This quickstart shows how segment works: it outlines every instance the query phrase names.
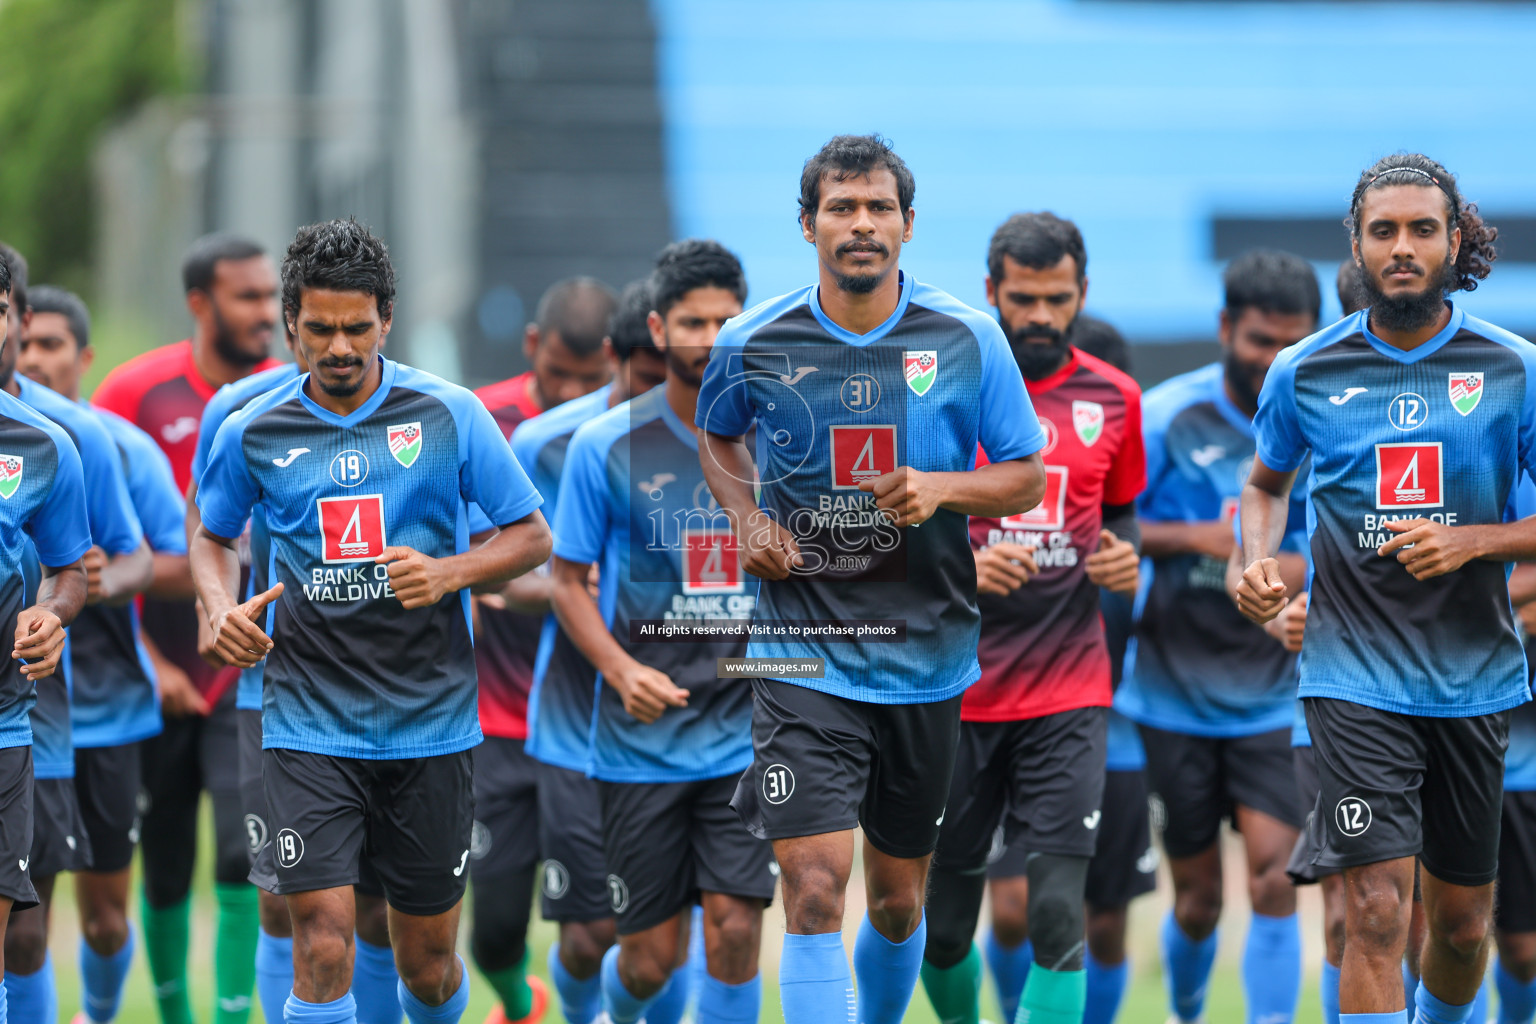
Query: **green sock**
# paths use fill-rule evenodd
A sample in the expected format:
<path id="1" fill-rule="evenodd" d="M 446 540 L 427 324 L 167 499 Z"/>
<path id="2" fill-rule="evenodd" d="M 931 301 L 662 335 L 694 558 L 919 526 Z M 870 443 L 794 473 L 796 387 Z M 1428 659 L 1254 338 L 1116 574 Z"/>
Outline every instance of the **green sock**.
<path id="1" fill-rule="evenodd" d="M 948 968 L 938 968 L 926 960 L 922 963 L 920 976 L 928 997 L 941 1024 L 979 1024 L 979 1000 L 982 981 L 982 960 L 974 942 L 965 957 L 958 963 Z"/>
<path id="2" fill-rule="evenodd" d="M 1022 996 L 1015 1024 L 1081 1024 L 1085 1009 L 1086 997 L 1086 972 L 1082 969 L 1071 971 L 1049 971 L 1037 963 L 1031 968 Z"/>
<path id="3" fill-rule="evenodd" d="M 214 886 L 218 908 L 214 954 L 215 980 L 215 1024 L 245 1024 L 249 1017 L 255 980 L 255 961 L 259 927 L 257 889 L 249 883 L 219 883 Z"/>
<path id="4" fill-rule="evenodd" d="M 501 999 L 505 1018 L 510 1022 L 522 1020 L 533 1011 L 533 995 L 527 981 L 528 954 L 525 949 L 524 957 L 515 965 L 493 972 L 480 968 L 493 989 Z"/>
<path id="5" fill-rule="evenodd" d="M 141 898 L 141 912 L 145 949 L 162 1024 L 193 1024 L 187 988 L 191 901 L 189 897 L 178 903 L 158 909 Z"/>

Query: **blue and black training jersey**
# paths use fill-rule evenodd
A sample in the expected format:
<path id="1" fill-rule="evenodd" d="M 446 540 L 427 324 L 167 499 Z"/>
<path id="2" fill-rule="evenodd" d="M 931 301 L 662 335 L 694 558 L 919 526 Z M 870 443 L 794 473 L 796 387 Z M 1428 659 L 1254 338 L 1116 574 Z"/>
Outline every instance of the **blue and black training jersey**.
<path id="1" fill-rule="evenodd" d="M 888 320 L 865 335 L 854 334 L 833 322 L 822 309 L 815 285 L 768 301 L 727 322 L 717 339 L 700 394 L 696 422 L 701 429 L 723 436 L 743 436 L 756 424 L 756 463 L 761 485 L 760 505 L 797 539 L 805 564 L 783 581 L 762 581 L 758 623 L 785 631 L 776 637 L 755 633 L 747 653 L 755 657 L 825 659 L 825 677 L 786 680 L 845 698 L 891 705 L 940 701 L 960 693 L 981 675 L 976 655 L 980 627 L 974 566 L 964 514 L 942 509 L 918 528 L 893 528 L 859 484 L 904 466 L 926 472 L 964 472 L 976 467 L 978 444 L 992 463 L 1028 457 L 1044 448 L 1046 439 L 1009 346 L 996 320 L 904 274 L 898 304 Z M 896 633 L 835 634 L 828 640 L 804 633 L 873 622 Z"/>
<path id="2" fill-rule="evenodd" d="M 667 782 L 709 779 L 743 771 L 752 761 L 752 693 L 747 679 L 717 677 L 716 657 L 740 657 L 745 641 L 667 641 L 662 631 L 666 623 L 751 619 L 757 583 L 743 575 L 728 518 L 720 513 L 701 471 L 697 436 L 675 415 L 662 385 L 605 413 L 574 433 L 566 455 L 555 517 L 554 555 L 573 562 L 599 564 L 599 608 L 617 643 L 637 661 L 667 674 L 676 685 L 690 692 L 686 708 L 668 708 L 657 721 L 646 725 L 628 715 L 617 692 L 596 675 L 586 768 L 593 777 L 614 782 Z"/>
<path id="3" fill-rule="evenodd" d="M 1300 696 L 1347 700 L 1399 714 L 1439 717 L 1477 716 L 1511 708 L 1530 699 L 1524 656 L 1507 591 L 1508 565 L 1474 559 L 1455 572 L 1419 582 L 1393 556 L 1381 557 L 1376 549 L 1393 536 L 1385 523 L 1422 517 L 1454 526 L 1501 523 L 1515 518 L 1514 493 L 1520 474 L 1536 464 L 1536 350 L 1528 342 L 1453 307 L 1446 328 L 1411 351 L 1398 350 L 1370 333 L 1367 311 L 1349 316 L 1282 353 L 1268 373 L 1257 416 L 1258 457 L 1272 469 L 1289 472 L 1311 456 L 1311 579 L 1306 641 L 1301 657 Z"/>
<path id="4" fill-rule="evenodd" d="M 217 537 L 236 538 L 259 505 L 271 535 L 267 581 L 286 585 L 283 595 L 268 606 L 264 627 L 275 643 L 264 670 L 263 746 L 347 757 L 403 759 L 457 752 L 480 743 L 468 589 L 426 608 L 405 610 L 389 585 L 388 566 L 374 561 L 390 545 L 404 545 L 438 559 L 465 552 L 469 536 L 465 502 L 476 501 L 494 523 L 505 527 L 533 513 L 541 502 L 490 415 L 472 393 L 424 372 L 381 358 L 381 385 L 361 406 L 345 417 L 322 407 L 309 396 L 307 374 L 258 397 L 225 421 L 217 436 L 197 493 L 203 526 Z"/>

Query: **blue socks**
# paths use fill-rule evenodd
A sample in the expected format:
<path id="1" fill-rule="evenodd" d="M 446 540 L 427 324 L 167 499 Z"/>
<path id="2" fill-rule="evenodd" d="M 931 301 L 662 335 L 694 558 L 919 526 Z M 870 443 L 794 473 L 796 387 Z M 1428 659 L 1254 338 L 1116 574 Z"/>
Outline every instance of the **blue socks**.
<path id="1" fill-rule="evenodd" d="M 690 973 L 685 963 L 684 969 L 676 970 L 662 989 L 648 1004 L 644 1013 L 646 1024 L 679 1024 L 688 1006 L 692 992 Z"/>
<path id="2" fill-rule="evenodd" d="M 1334 966 L 1325 959 L 1322 964 L 1319 991 L 1322 1013 L 1324 1024 L 1340 1024 L 1339 992 L 1341 968 Z"/>
<path id="3" fill-rule="evenodd" d="M 893 943 L 878 932 L 866 913 L 856 939 L 853 959 L 857 985 L 858 1024 L 901 1024 L 911 999 L 920 974 L 927 933 L 926 915 L 922 918 L 913 934 L 901 943 Z"/>
<path id="4" fill-rule="evenodd" d="M 989 928 L 983 943 L 983 956 L 994 980 L 1004 1022 L 1010 1024 L 1015 1020 L 1019 1003 L 1032 964 L 1033 946 L 1027 939 L 1020 945 L 1011 949 L 1000 944 Z"/>
<path id="5" fill-rule="evenodd" d="M 780 963 L 780 998 L 785 1024 L 847 1024 L 855 1004 L 855 995 L 848 960 L 840 931 L 813 935 L 785 934 Z"/>
<path id="6" fill-rule="evenodd" d="M 758 1021 L 762 996 L 760 975 L 740 985 L 731 985 L 709 976 L 706 971 L 699 986 L 696 1019 L 697 1024 L 754 1024 Z"/>
<path id="7" fill-rule="evenodd" d="M 1214 931 L 1204 940 L 1197 942 L 1189 938 L 1181 929 L 1170 910 L 1163 924 L 1161 935 L 1165 973 L 1169 990 L 1170 1009 L 1182 1021 L 1195 1021 L 1201 1016 L 1206 996 L 1207 985 L 1217 949 L 1219 931 Z"/>
<path id="8" fill-rule="evenodd" d="M 564 1018 L 571 1024 L 590 1024 L 602 1010 L 602 985 L 600 973 L 587 980 L 576 979 L 565 967 L 559 957 L 559 945 L 557 941 L 550 948 L 548 956 L 548 968 Z"/>
<path id="9" fill-rule="evenodd" d="M 461 957 L 457 957 L 461 972 L 461 981 L 457 989 L 442 1005 L 434 1007 L 426 1004 L 409 991 L 403 982 L 397 982 L 398 1000 L 407 1018 L 414 1024 L 456 1024 L 462 1016 L 469 1000 L 470 988 L 469 973 Z"/>
<path id="10" fill-rule="evenodd" d="M 355 1000 L 359 1024 L 400 1024 L 403 1012 L 397 993 L 400 981 L 390 947 L 373 945 L 356 936 L 353 978 L 351 990 Z"/>
<path id="11" fill-rule="evenodd" d="M 1463 1024 L 1470 1019 L 1473 1004 L 1454 1005 L 1446 1003 L 1429 993 L 1421 981 L 1416 990 L 1414 1000 L 1416 1009 L 1415 1024 Z"/>
<path id="12" fill-rule="evenodd" d="M 284 1007 L 292 991 L 294 976 L 292 938 L 274 937 L 263 931 L 258 933 L 255 965 L 257 994 L 261 1003 L 264 1017 L 271 1024 L 283 1019 L 285 1011 Z"/>
<path id="13" fill-rule="evenodd" d="M 90 1021 L 103 1024 L 112 1020 L 117 1014 L 125 981 L 130 968 L 135 946 L 134 933 L 130 925 L 126 942 L 117 953 L 104 957 L 94 952 L 82 938 L 79 948 L 79 967 L 82 979 L 82 1005 L 85 1014 Z"/>
<path id="14" fill-rule="evenodd" d="M 1385 1013 L 1341 1014 L 1340 1019 L 1340 1024 L 1409 1024 L 1408 1010 Z"/>
<path id="15" fill-rule="evenodd" d="M 1125 992 L 1129 975 L 1128 960 L 1112 966 L 1099 963 L 1089 951 L 1085 958 L 1086 982 L 1086 1000 L 1083 1024 L 1113 1024 Z"/>
<path id="16" fill-rule="evenodd" d="M 324 1003 L 311 1003 L 301 1000 L 290 994 L 287 999 L 283 1011 L 284 1024 L 356 1024 L 356 1009 L 353 997 L 350 992 L 336 1000 Z"/>
<path id="17" fill-rule="evenodd" d="M 1494 967 L 1494 979 L 1499 997 L 1499 1007 L 1498 1024 L 1531 1024 L 1536 1015 L 1536 979 L 1522 983 L 1506 970 L 1500 961 Z"/>
<path id="18" fill-rule="evenodd" d="M 652 1002 L 658 1001 L 666 995 L 671 986 L 670 982 L 660 993 L 648 999 L 640 999 L 631 994 L 620 978 L 617 963 L 619 956 L 619 947 L 616 943 L 605 952 L 600 973 L 603 1007 L 614 1024 L 634 1024 L 645 1015 Z"/>
<path id="19" fill-rule="evenodd" d="M 1246 1000 L 1248 1021 L 1293 1021 L 1299 1000 L 1302 967 L 1300 928 L 1295 914 L 1277 917 L 1253 913 L 1245 945 L 1241 971 Z"/>
<path id="20" fill-rule="evenodd" d="M 700 996 L 707 973 L 707 966 L 704 939 L 704 918 L 702 905 L 695 905 L 692 910 L 690 928 L 689 956 L 684 968 L 687 974 L 687 986 L 690 994 L 696 1001 Z"/>
<path id="21" fill-rule="evenodd" d="M 51 955 L 45 955 L 44 964 L 35 972 L 26 976 L 7 969 L 4 980 L 9 996 L 9 1012 L 15 1012 L 21 1024 L 53 1024 L 58 1020 L 57 995 Z"/>
<path id="22" fill-rule="evenodd" d="M 1472 1004 L 1472 1011 L 1467 1020 L 1478 1024 L 1487 1024 L 1488 1020 L 1489 994 L 1489 987 L 1485 977 L 1484 981 L 1480 986 Z"/>
<path id="23" fill-rule="evenodd" d="M 1409 1021 L 1413 1021 L 1415 1016 L 1415 996 L 1419 983 L 1417 977 L 1413 975 L 1405 958 L 1402 963 L 1402 974 L 1405 996 L 1406 1015 Z"/>

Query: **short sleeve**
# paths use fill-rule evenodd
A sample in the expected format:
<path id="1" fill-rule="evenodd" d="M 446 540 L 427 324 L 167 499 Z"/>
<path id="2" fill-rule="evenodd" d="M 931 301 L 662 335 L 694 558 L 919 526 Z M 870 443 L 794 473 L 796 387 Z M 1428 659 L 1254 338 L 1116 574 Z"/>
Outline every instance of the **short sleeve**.
<path id="1" fill-rule="evenodd" d="M 1019 369 L 1000 331 L 994 326 L 992 331 L 977 333 L 981 362 L 979 442 L 992 462 L 1024 458 L 1045 448 L 1046 436 L 1035 412 Z"/>
<path id="2" fill-rule="evenodd" d="M 258 496 L 258 486 L 249 469 L 243 449 L 243 432 L 247 417 L 237 416 L 227 419 L 217 432 L 203 476 L 199 482 L 196 499 L 204 528 L 212 535 L 227 539 L 236 538 L 242 533 Z"/>
<path id="3" fill-rule="evenodd" d="M 91 436 L 81 433 L 82 450 L 80 456 L 84 479 L 88 518 L 93 542 L 110 555 L 121 555 L 138 549 L 144 538 L 143 530 L 129 494 L 122 452 L 103 424 L 93 418 Z"/>
<path id="4" fill-rule="evenodd" d="M 755 410 L 751 407 L 747 378 L 740 373 L 732 375 L 731 366 L 742 366 L 743 348 L 738 344 L 730 344 L 723 330 L 713 349 L 703 377 L 694 424 L 699 428 L 719 436 L 736 437 L 746 435 L 755 418 Z"/>
<path id="5" fill-rule="evenodd" d="M 208 403 L 204 410 L 190 470 L 192 482 L 197 483 L 205 472 L 209 456 L 217 430 L 228 416 L 230 412 L 227 401 L 229 385 L 225 385 Z"/>
<path id="6" fill-rule="evenodd" d="M 478 505 L 488 523 L 498 527 L 510 525 L 534 512 L 542 503 L 542 499 L 514 455 L 492 416 L 477 398 L 463 404 L 457 419 L 462 438 L 460 472 L 460 496 Z"/>
<path id="7" fill-rule="evenodd" d="M 1296 354 L 1303 346 L 1296 346 L 1281 353 L 1270 368 L 1259 396 L 1258 411 L 1254 421 L 1257 456 L 1264 465 L 1278 472 L 1289 472 L 1299 468 L 1307 453 L 1307 445 L 1299 427 L 1294 389 Z"/>
<path id="8" fill-rule="evenodd" d="M 85 495 L 85 485 L 81 460 L 75 447 L 65 436 L 55 439 L 58 463 L 52 484 L 46 496 L 34 511 L 26 527 L 41 564 L 53 568 L 70 565 L 81 558 L 92 545 Z"/>
<path id="9" fill-rule="evenodd" d="M 610 532 L 611 502 L 606 473 L 607 445 L 602 443 L 607 434 L 595 435 L 584 428 L 575 434 L 568 450 L 561 477 L 560 496 L 555 513 L 553 555 L 573 562 L 592 563 L 600 560 Z"/>
<path id="10" fill-rule="evenodd" d="M 185 502 L 177 489 L 171 464 L 162 450 L 151 442 L 140 446 L 129 453 L 129 490 L 131 499 L 142 526 L 144 535 L 153 551 L 173 555 L 186 553 Z"/>
<path id="11" fill-rule="evenodd" d="M 472 537 L 498 529 L 496 524 L 492 523 L 477 503 L 472 501 L 467 504 L 468 533 Z"/>
<path id="12" fill-rule="evenodd" d="M 1122 440 L 1109 469 L 1105 484 L 1103 502 L 1109 505 L 1123 505 L 1134 501 L 1146 486 L 1147 472 L 1142 428 L 1141 393 L 1136 387 L 1121 388 L 1125 403 L 1125 422 Z"/>

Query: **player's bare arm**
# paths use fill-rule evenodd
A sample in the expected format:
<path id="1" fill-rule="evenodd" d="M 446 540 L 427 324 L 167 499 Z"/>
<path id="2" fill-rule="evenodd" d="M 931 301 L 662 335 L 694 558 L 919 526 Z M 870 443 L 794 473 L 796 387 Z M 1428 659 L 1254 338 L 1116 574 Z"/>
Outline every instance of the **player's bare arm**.
<path id="1" fill-rule="evenodd" d="M 592 564 L 555 557 L 553 561 L 553 607 L 563 629 L 580 651 L 619 695 L 627 712 L 643 723 L 652 724 L 670 707 L 686 707 L 689 691 L 676 687 L 666 674 L 642 664 L 626 653 L 612 635 L 587 585 Z"/>
<path id="2" fill-rule="evenodd" d="M 164 655 L 150 635 L 140 627 L 139 637 L 155 673 L 156 684 L 163 712 L 174 717 L 183 717 L 191 715 L 207 715 L 211 708 L 183 669 Z M 213 650 L 211 629 L 198 603 L 196 611 L 199 627 L 199 653 L 212 664 L 224 665 Z"/>
<path id="3" fill-rule="evenodd" d="M 1525 519 L 1508 523 L 1449 526 L 1422 518 L 1385 522 L 1386 528 L 1396 535 L 1377 549 L 1381 557 L 1395 557 L 1415 579 L 1425 580 L 1456 571 L 1474 559 L 1503 562 L 1536 560 L 1536 521 Z"/>
<path id="4" fill-rule="evenodd" d="M 154 578 L 154 557 L 147 543 L 142 540 L 140 546 L 133 551 L 111 556 L 98 545 L 93 545 L 80 560 L 87 579 L 87 604 L 121 605 L 150 586 Z"/>
<path id="5" fill-rule="evenodd" d="M 21 671 L 26 678 L 35 681 L 53 674 L 61 657 L 67 626 L 74 619 L 86 602 L 86 579 L 80 561 L 61 567 L 43 566 L 37 602 L 19 613 L 14 639 L 13 658 L 22 661 Z"/>
<path id="6" fill-rule="evenodd" d="M 976 565 L 978 594 L 994 596 L 1006 596 L 1028 583 L 1031 578 L 1040 572 L 1034 556 L 1036 548 L 1009 542 L 1001 542 L 973 551 Z"/>
<path id="7" fill-rule="evenodd" d="M 405 546 L 389 546 L 374 561 L 387 565 L 391 587 L 406 609 L 424 608 L 435 604 L 448 594 L 462 589 L 488 585 L 495 586 L 528 572 L 548 559 L 552 544 L 551 534 L 542 513 L 536 510 L 515 523 L 504 526 L 486 542 L 457 555 L 437 559 Z"/>
<path id="8" fill-rule="evenodd" d="M 764 579 L 783 580 L 804 561 L 792 533 L 759 508 L 750 481 L 755 479 L 755 468 L 744 437 L 733 437 L 700 430 L 700 459 L 704 476 L 719 506 L 729 517 L 738 540 L 739 557 L 744 571 Z"/>
<path id="9" fill-rule="evenodd" d="M 273 647 L 272 639 L 255 623 L 269 603 L 282 594 L 282 582 L 241 604 L 236 599 L 240 578 L 240 567 L 235 538 L 221 538 L 200 525 L 191 543 L 189 557 L 195 584 L 208 622 L 215 636 L 215 652 L 226 664 L 244 668 L 254 667 Z"/>
<path id="10" fill-rule="evenodd" d="M 1037 453 L 1020 459 L 1004 460 L 964 472 L 923 472 L 904 466 L 874 479 L 860 482 L 859 489 L 875 496 L 877 507 L 886 511 L 893 525 L 900 527 L 921 525 L 941 508 L 973 516 L 999 517 L 1022 514 L 1037 506 L 1045 493 L 1045 472 L 1043 462 Z"/>
<path id="11" fill-rule="evenodd" d="M 1283 473 L 1270 469 L 1257 456 L 1241 497 L 1241 520 L 1243 532 L 1243 557 L 1246 567 L 1236 589 L 1237 606 L 1247 618 L 1261 624 L 1273 619 L 1288 602 L 1290 589 L 1282 575 L 1280 563 L 1276 556 L 1285 531 L 1290 491 L 1296 476 L 1295 470 Z"/>
<path id="12" fill-rule="evenodd" d="M 550 598 L 552 590 L 552 579 L 547 571 L 542 572 L 536 567 L 531 571 L 521 574 L 509 581 L 478 584 L 471 588 L 478 601 L 489 607 L 499 610 L 510 609 L 521 613 L 541 615 L 551 609 Z M 473 535 L 470 539 L 471 546 L 476 547 L 495 536 L 495 530 Z"/>
<path id="13" fill-rule="evenodd" d="M 1226 559 L 1235 545 L 1230 523 L 1220 520 L 1197 522 L 1159 522 L 1142 520 L 1140 524 L 1142 539 L 1142 554 L 1153 559 L 1192 553 L 1219 559 Z"/>

